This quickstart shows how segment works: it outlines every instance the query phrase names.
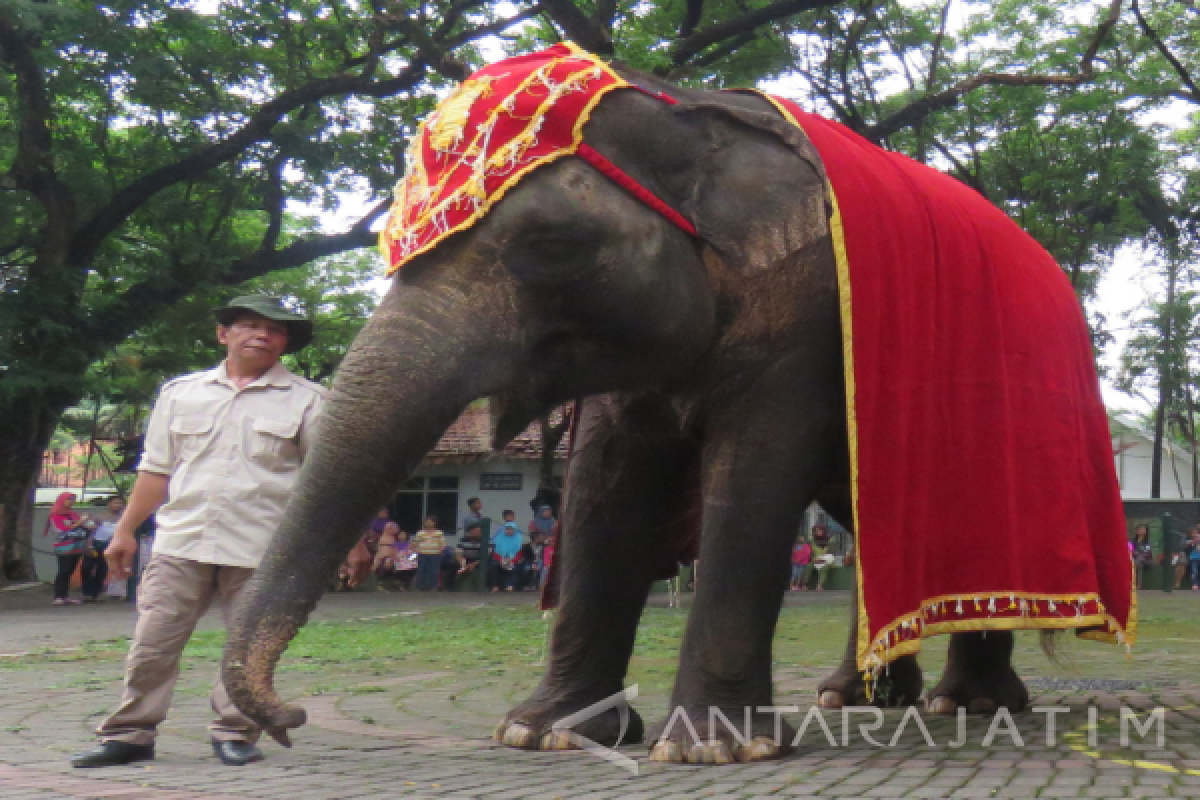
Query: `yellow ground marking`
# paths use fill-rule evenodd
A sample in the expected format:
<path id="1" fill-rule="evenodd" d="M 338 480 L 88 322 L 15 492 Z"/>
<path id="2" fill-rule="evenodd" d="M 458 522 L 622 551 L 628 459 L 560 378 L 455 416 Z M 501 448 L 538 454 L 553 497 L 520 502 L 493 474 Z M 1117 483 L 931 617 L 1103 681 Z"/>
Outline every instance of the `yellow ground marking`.
<path id="1" fill-rule="evenodd" d="M 1090 758 L 1118 765 L 1183 775 L 1200 776 L 1200 769 L 1189 769 L 1177 767 L 1168 763 L 1139 759 L 1107 758 L 1100 750 L 1092 749 L 1087 744 L 1078 744 L 1079 740 L 1086 740 L 1086 732 L 1093 727 L 1091 723 L 1085 723 L 1075 729 L 1065 733 L 1063 737 L 1070 749 Z M 1178 712 L 1195 709 L 1195 704 L 1177 707 L 1171 707 L 1166 710 Z M 1105 719 L 1097 719 L 1097 726 Z"/>

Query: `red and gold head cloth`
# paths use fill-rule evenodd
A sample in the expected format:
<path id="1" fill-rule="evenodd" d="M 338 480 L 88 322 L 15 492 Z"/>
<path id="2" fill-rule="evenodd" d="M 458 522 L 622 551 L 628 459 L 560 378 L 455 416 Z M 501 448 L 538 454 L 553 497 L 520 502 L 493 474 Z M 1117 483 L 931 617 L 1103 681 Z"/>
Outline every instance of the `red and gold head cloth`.
<path id="1" fill-rule="evenodd" d="M 395 189 L 394 202 L 380 239 L 390 275 L 416 256 L 433 249 L 441 240 L 474 224 L 524 176 L 541 165 L 576 152 L 582 140 L 582 130 L 593 108 L 608 91 L 630 85 L 601 61 L 570 43 L 563 43 L 534 54 L 504 60 L 477 71 L 422 122 L 406 153 L 406 173 Z"/>

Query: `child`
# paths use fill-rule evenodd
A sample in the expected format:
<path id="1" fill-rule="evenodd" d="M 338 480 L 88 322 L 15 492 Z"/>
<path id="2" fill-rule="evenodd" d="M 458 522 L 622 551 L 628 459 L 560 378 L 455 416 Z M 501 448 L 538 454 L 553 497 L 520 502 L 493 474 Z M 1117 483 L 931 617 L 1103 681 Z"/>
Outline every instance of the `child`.
<path id="1" fill-rule="evenodd" d="M 807 590 L 807 582 L 809 567 L 812 557 L 813 551 L 804 534 L 800 534 L 794 544 L 792 554 L 792 563 L 791 590 Z"/>

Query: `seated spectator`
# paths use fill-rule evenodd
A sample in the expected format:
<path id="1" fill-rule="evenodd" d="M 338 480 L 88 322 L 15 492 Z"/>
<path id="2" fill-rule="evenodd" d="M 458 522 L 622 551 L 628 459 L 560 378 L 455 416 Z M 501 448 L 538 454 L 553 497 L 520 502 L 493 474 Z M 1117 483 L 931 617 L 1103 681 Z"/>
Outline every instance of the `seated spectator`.
<path id="1" fill-rule="evenodd" d="M 1133 540 L 1130 544 L 1131 555 L 1135 566 L 1136 588 L 1141 590 L 1143 582 L 1145 569 L 1153 564 L 1154 560 L 1153 550 L 1149 538 L 1149 527 L 1145 524 L 1140 524 L 1135 527 Z"/>
<path id="2" fill-rule="evenodd" d="M 538 578 L 537 568 L 538 554 L 540 547 L 541 533 L 535 533 L 530 536 L 530 541 L 524 543 L 520 549 L 521 557 L 517 567 L 516 590 L 521 591 L 537 588 Z"/>
<path id="3" fill-rule="evenodd" d="M 461 560 L 458 576 L 458 588 L 463 591 L 478 591 L 483 590 L 484 570 L 480 568 L 480 552 L 482 541 L 482 523 L 474 522 L 467 525 L 462 540 L 459 545 Z"/>
<path id="4" fill-rule="evenodd" d="M 453 591 L 455 581 L 460 569 L 460 558 L 458 549 L 452 545 L 446 545 L 441 552 L 439 567 L 439 591 Z"/>
<path id="5" fill-rule="evenodd" d="M 406 591 L 411 589 L 417 568 L 417 554 L 412 548 L 408 533 L 398 529 L 396 536 L 393 579 L 399 591 Z"/>
<path id="6" fill-rule="evenodd" d="M 810 564 L 813 554 L 813 549 L 802 532 L 794 543 L 791 561 L 792 565 L 791 590 L 807 590 L 807 582 Z"/>
<path id="7" fill-rule="evenodd" d="M 530 522 L 528 526 L 528 532 L 531 537 L 536 533 L 548 538 L 553 535 L 557 521 L 554 516 L 552 508 L 548 505 L 542 505 L 538 509 L 536 514 Z"/>
<path id="8" fill-rule="evenodd" d="M 515 522 L 506 522 L 497 535 L 493 538 L 492 555 L 493 581 L 492 591 L 513 591 L 516 578 L 516 570 L 521 559 L 522 537 L 518 527 Z"/>
<path id="9" fill-rule="evenodd" d="M 335 591 L 349 591 L 363 583 L 371 574 L 374 562 L 374 558 L 366 542 L 368 534 L 364 534 L 358 540 L 337 572 L 337 580 Z"/>
<path id="10" fill-rule="evenodd" d="M 824 590 L 824 585 L 830 572 L 828 568 L 832 556 L 828 559 L 823 558 L 830 554 L 831 544 L 829 531 L 825 525 L 817 524 L 812 527 L 812 556 L 811 563 L 817 575 L 817 584 L 816 589 L 820 591 Z"/>
<path id="11" fill-rule="evenodd" d="M 543 546 L 541 553 L 541 566 L 539 582 L 539 588 L 544 588 L 547 581 L 549 571 L 554 561 L 556 550 L 556 543 L 557 539 L 556 535 L 551 535 Z"/>

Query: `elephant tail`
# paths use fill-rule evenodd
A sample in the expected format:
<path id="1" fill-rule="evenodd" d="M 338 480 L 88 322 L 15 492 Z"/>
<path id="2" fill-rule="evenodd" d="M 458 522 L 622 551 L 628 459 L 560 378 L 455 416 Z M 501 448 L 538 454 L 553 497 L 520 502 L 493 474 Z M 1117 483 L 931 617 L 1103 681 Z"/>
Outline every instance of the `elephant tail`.
<path id="1" fill-rule="evenodd" d="M 1057 666 L 1065 666 L 1064 661 L 1061 654 L 1058 649 L 1058 643 L 1065 631 L 1056 629 L 1042 629 L 1039 633 L 1039 642 L 1041 650 L 1050 661 Z"/>

